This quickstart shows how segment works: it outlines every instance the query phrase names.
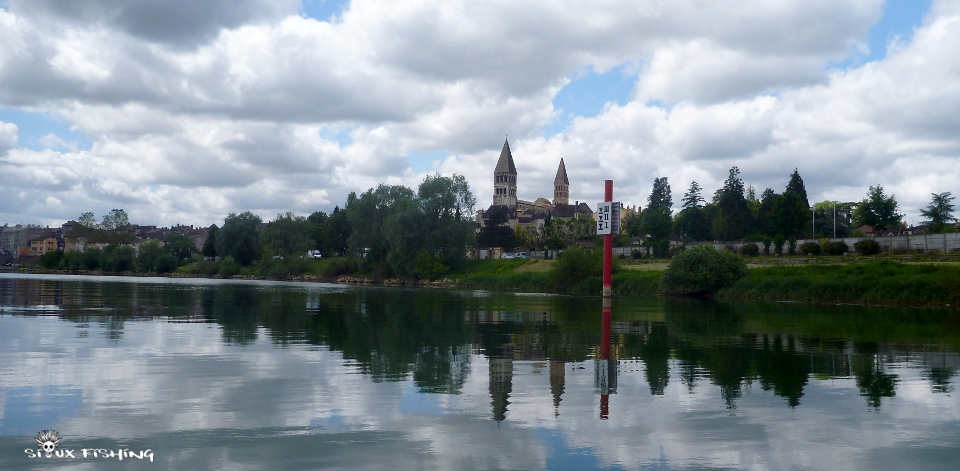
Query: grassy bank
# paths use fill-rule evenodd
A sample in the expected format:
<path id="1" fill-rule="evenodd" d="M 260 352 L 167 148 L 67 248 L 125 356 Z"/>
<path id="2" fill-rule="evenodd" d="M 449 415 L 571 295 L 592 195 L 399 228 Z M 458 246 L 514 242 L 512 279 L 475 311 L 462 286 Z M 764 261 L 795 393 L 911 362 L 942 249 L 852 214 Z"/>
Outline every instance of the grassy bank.
<path id="1" fill-rule="evenodd" d="M 477 260 L 469 262 L 464 269 L 449 276 L 457 287 L 467 289 L 477 289 L 493 291 L 510 291 L 589 295 L 597 295 L 601 294 L 602 276 L 583 276 L 571 282 L 564 282 L 558 279 L 551 261 L 514 259 L 512 260 Z M 659 293 L 660 271 L 618 270 L 614 275 L 613 284 L 615 295 L 653 295 Z"/>
<path id="2" fill-rule="evenodd" d="M 715 298 L 729 300 L 786 301 L 831 304 L 839 303 L 911 306 L 947 306 L 960 309 L 960 264 L 931 260 L 908 263 L 872 258 L 852 262 L 844 257 L 843 263 L 831 264 L 823 256 L 809 259 L 779 260 L 777 265 L 751 266 L 747 276 L 715 294 Z M 565 276 L 557 269 L 558 261 L 513 259 L 509 260 L 476 260 L 447 275 L 448 280 L 442 286 L 465 289 L 586 295 L 599 295 L 602 281 L 594 268 Z M 623 296 L 662 295 L 660 280 L 667 263 L 624 265 L 614 272 L 614 294 Z M 357 261 L 349 259 L 298 260 L 300 273 L 315 280 L 334 281 L 342 274 L 377 279 L 356 271 Z M 287 279 L 284 266 L 278 260 L 255 267 L 245 267 L 234 274 L 258 278 Z M 181 267 L 177 272 L 202 276 L 218 276 L 217 265 L 212 262 L 202 262 Z"/>
<path id="3" fill-rule="evenodd" d="M 960 266 L 951 264 L 932 264 L 904 263 L 882 260 L 874 260 L 855 264 L 779 265 L 753 268 L 735 284 L 715 294 L 717 299 L 734 300 L 788 301 L 832 304 L 837 303 L 914 306 L 945 306 L 960 307 Z M 563 286 L 559 284 L 548 261 L 504 260 L 471 261 L 467 268 L 451 276 L 456 287 L 497 291 L 513 291 L 592 295 L 600 294 L 602 281 L 600 276 L 588 276 Z M 660 281 L 663 271 L 654 269 L 622 269 L 614 274 L 614 293 L 618 295 L 662 295 Z"/>
<path id="4" fill-rule="evenodd" d="M 889 261 L 871 261 L 866 263 L 842 265 L 790 266 L 772 266 L 750 270 L 749 274 L 731 287 L 721 290 L 716 297 L 724 299 L 815 302 L 822 303 L 849 303 L 924 306 L 960 306 L 960 265 L 908 264 Z"/>

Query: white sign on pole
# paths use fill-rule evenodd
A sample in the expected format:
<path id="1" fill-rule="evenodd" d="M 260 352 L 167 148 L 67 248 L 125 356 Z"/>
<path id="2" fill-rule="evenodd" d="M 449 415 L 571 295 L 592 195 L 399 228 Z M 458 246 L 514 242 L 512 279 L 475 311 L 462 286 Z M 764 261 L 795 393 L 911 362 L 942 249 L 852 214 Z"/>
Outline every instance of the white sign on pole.
<path id="1" fill-rule="evenodd" d="M 615 235 L 620 233 L 620 202 L 598 202 L 597 229 L 597 234 L 600 235 L 614 234 Z"/>

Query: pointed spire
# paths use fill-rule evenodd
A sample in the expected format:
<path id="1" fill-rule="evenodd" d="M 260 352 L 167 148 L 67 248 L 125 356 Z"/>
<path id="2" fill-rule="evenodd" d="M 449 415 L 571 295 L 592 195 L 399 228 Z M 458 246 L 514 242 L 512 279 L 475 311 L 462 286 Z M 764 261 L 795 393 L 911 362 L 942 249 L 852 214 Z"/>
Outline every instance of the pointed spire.
<path id="1" fill-rule="evenodd" d="M 567 175 L 563 158 L 562 157 L 559 166 L 554 183 L 554 185 L 569 185 L 569 181 Z"/>
<path id="2" fill-rule="evenodd" d="M 502 149 L 500 157 L 494 171 L 496 173 L 505 173 L 516 174 L 517 172 L 510 149 L 508 141 L 506 139 Z"/>

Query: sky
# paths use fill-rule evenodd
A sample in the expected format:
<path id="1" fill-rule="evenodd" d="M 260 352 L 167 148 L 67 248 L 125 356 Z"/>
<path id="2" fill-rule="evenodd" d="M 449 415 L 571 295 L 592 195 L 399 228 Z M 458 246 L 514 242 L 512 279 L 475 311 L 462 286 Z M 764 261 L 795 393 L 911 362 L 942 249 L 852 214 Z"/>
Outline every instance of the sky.
<path id="1" fill-rule="evenodd" d="M 711 196 L 735 164 L 747 185 L 782 192 L 796 167 L 813 201 L 860 201 L 875 184 L 895 195 L 908 222 L 915 224 L 934 193 L 960 190 L 960 0 L 686 0 L 510 1 L 406 0 L 402 2 L 311 0 L 167 0 L 0 0 L 0 223 L 57 225 L 91 210 L 99 217 L 115 207 L 125 209 L 134 224 L 221 224 L 226 214 L 249 210 L 269 221 L 286 210 L 305 215 L 343 205 L 350 191 L 360 193 L 383 182 L 416 188 L 427 174 L 465 175 L 482 209 L 492 202 L 493 169 L 505 138 L 509 140 L 518 171 L 519 199 L 552 198 L 552 181 L 562 156 L 571 180 L 571 199 L 594 204 L 602 199 L 603 179 L 614 179 L 615 200 L 643 206 L 656 177 L 668 177 L 676 204 L 694 180 Z"/>

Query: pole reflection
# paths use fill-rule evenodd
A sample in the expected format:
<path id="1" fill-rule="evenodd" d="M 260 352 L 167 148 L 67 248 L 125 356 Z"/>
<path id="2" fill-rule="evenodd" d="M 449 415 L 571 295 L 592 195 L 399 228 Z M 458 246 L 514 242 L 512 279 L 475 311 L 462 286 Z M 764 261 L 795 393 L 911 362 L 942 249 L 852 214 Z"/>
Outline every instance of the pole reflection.
<path id="1" fill-rule="evenodd" d="M 600 395 L 600 419 L 609 419 L 609 395 L 616 394 L 617 384 L 617 360 L 611 358 L 611 310 L 612 305 L 610 297 L 604 297 L 602 306 L 600 358 L 595 360 L 595 388 Z"/>

